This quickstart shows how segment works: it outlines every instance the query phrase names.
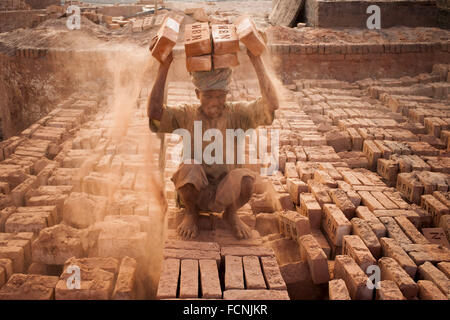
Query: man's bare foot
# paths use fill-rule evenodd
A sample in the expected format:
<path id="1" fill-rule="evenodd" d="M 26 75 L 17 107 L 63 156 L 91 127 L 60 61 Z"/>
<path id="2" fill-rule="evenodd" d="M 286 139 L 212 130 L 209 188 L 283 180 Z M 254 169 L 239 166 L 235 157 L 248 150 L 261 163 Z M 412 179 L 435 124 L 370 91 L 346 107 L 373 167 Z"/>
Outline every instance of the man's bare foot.
<path id="1" fill-rule="evenodd" d="M 229 223 L 237 239 L 247 239 L 251 237 L 251 231 L 249 227 L 240 219 L 236 212 L 231 213 L 227 212 L 224 215 L 224 219 Z"/>
<path id="2" fill-rule="evenodd" d="M 177 231 L 180 236 L 186 239 L 198 237 L 198 231 L 197 220 L 194 215 L 189 213 L 185 213 L 184 216 L 182 223 L 178 226 Z"/>

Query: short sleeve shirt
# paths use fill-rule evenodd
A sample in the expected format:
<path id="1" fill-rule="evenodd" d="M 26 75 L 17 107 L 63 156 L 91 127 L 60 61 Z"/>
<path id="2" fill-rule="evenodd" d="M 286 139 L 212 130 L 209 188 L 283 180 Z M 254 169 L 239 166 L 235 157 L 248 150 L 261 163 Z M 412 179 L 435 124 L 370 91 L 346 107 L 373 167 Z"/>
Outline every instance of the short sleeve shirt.
<path id="1" fill-rule="evenodd" d="M 192 142 L 191 145 L 191 154 L 193 154 L 194 136 L 194 126 L 197 120 L 197 127 L 201 121 L 202 135 L 209 129 L 217 129 L 221 131 L 225 141 L 226 129 L 241 129 L 245 131 L 256 128 L 263 125 L 271 125 L 274 118 L 274 114 L 266 100 L 261 97 L 253 101 L 233 102 L 226 103 L 224 111 L 219 119 L 211 121 L 201 112 L 199 104 L 182 104 L 178 106 L 165 106 L 160 121 L 150 119 L 150 128 L 153 132 L 162 133 L 173 133 L 178 129 L 185 129 L 190 133 Z M 228 172 L 230 169 L 240 166 L 213 163 L 209 165 L 203 162 L 201 162 L 207 174 L 215 178 L 224 172 Z M 202 152 L 207 145 L 212 142 L 203 142 Z M 226 150 L 225 142 L 223 150 Z"/>

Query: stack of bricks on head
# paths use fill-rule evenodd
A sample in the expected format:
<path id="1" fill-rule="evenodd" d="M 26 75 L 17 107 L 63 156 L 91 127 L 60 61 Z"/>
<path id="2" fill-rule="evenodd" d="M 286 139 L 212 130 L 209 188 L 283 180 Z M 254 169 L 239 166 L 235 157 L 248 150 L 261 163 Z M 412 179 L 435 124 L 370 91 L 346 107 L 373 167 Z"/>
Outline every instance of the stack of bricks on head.
<path id="1" fill-rule="evenodd" d="M 265 44 L 258 32 L 252 20 L 248 17 L 244 16 L 237 19 L 234 24 L 214 24 L 210 25 L 207 21 L 185 25 L 185 39 L 184 43 L 186 56 L 186 67 L 188 72 L 205 71 L 210 71 L 214 69 L 229 68 L 239 65 L 238 57 L 239 45 L 239 40 L 256 56 L 261 55 L 265 49 Z M 152 46 L 152 54 L 158 61 L 163 62 L 170 53 L 175 45 L 182 19 L 168 17 L 162 25 L 154 41 L 156 44 Z"/>

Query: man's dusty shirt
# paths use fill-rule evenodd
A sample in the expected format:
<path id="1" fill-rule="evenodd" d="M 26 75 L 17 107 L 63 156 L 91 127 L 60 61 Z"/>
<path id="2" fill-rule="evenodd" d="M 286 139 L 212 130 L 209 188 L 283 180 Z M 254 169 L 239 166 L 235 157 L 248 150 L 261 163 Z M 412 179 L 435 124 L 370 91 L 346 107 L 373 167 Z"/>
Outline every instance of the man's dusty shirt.
<path id="1" fill-rule="evenodd" d="M 212 120 L 209 119 L 201 112 L 199 104 L 184 104 L 174 107 L 164 106 L 164 110 L 160 121 L 150 119 L 150 128 L 153 132 L 166 133 L 172 133 L 177 129 L 186 129 L 191 134 L 191 158 L 194 158 L 194 121 L 201 121 L 202 125 L 202 136 L 196 140 L 203 142 L 202 149 L 202 154 L 206 147 L 215 141 L 213 137 L 210 141 L 203 141 L 204 133 L 209 129 L 217 129 L 222 133 L 223 141 L 223 164 L 206 164 L 203 158 L 202 165 L 207 175 L 212 178 L 216 178 L 229 171 L 240 166 L 236 164 L 231 165 L 226 163 L 226 129 L 241 129 L 244 131 L 265 125 L 271 125 L 274 118 L 274 112 L 270 111 L 270 107 L 261 96 L 256 100 L 248 102 L 227 102 L 220 118 Z M 234 155 L 233 157 L 236 161 L 236 139 L 234 139 Z"/>

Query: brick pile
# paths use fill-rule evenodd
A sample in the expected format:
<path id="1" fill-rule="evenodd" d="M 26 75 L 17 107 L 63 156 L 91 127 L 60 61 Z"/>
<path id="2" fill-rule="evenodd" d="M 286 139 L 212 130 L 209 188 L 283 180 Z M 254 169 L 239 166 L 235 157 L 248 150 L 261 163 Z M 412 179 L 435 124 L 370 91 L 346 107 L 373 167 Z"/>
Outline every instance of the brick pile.
<path id="1" fill-rule="evenodd" d="M 448 241 L 448 173 L 444 167 L 447 153 L 444 135 L 434 136 L 434 125 L 416 122 L 386 105 L 386 98 L 374 99 L 371 88 L 379 84 L 368 80 L 352 83 L 333 80 L 300 80 L 286 87 L 292 91 L 276 113 L 275 120 L 270 128 L 278 129 L 280 133 L 279 171 L 266 179 L 271 189 L 276 190 L 275 203 L 256 195 L 239 212 L 242 219 L 257 232 L 250 241 L 273 249 L 282 275 L 291 299 L 441 299 L 446 296 L 446 289 L 440 290 L 438 280 L 445 282 L 438 265 L 446 266 L 450 260 Z M 391 89 L 396 84 L 400 86 L 417 82 L 417 89 L 403 92 L 402 99 L 431 101 L 444 110 L 448 105 L 448 98 L 426 98 L 422 87 L 440 83 L 435 70 L 431 75 L 379 80 L 383 89 L 399 92 Z M 380 267 L 381 277 L 378 289 L 367 287 L 371 265 Z M 431 281 L 421 268 L 427 262 L 439 271 Z M 180 220 L 177 209 L 169 200 L 169 210 L 173 218 L 173 231 Z M 196 101 L 186 88 L 186 95 L 175 98 L 174 103 L 184 100 Z M 242 87 L 234 86 L 228 98 L 239 98 Z M 166 180 L 176 169 L 176 163 L 166 164 Z M 214 229 L 214 222 L 209 222 L 208 227 Z M 441 83 L 438 87 L 446 87 L 448 83 Z M 248 219 L 252 212 L 255 219 Z M 441 77 L 446 79 L 448 72 Z"/>
<path id="2" fill-rule="evenodd" d="M 272 125 L 261 129 L 278 129 L 280 133 L 279 170 L 272 175 L 264 177 L 265 189 L 256 191 L 250 202 L 239 210 L 238 215 L 252 230 L 252 238 L 238 241 L 218 215 L 201 213 L 199 237 L 192 242 L 179 239 L 175 231 L 182 218 L 182 210 L 176 206 L 176 193 L 170 178 L 179 165 L 180 138 L 169 134 L 164 137 L 165 157 L 161 159 L 167 204 L 168 233 L 163 252 L 162 270 L 158 288 L 152 287 L 148 271 L 154 261 L 150 255 L 153 209 L 158 207 L 147 187 L 146 166 L 146 142 L 150 137 L 144 104 L 150 88 L 142 89 L 138 108 L 134 112 L 126 135 L 117 140 L 109 134 L 113 120 L 105 102 L 92 95 L 77 94 L 64 101 L 53 111 L 18 135 L 0 142 L 0 299 L 130 299 L 149 298 L 153 289 L 160 299 L 202 298 L 207 299 L 441 299 L 449 297 L 449 199 L 448 190 L 446 117 L 449 97 L 443 94 L 447 87 L 448 66 L 436 66 L 432 74 L 396 79 L 368 80 L 352 83 L 330 80 L 299 80 L 286 87 L 290 90 L 276 115 Z M 168 87 L 168 104 L 197 102 L 192 85 L 184 82 L 171 82 Z M 230 101 L 250 100 L 260 96 L 256 81 L 233 81 L 228 97 Z M 67 290 L 68 268 L 73 264 L 82 269 L 82 289 Z M 381 277 L 378 289 L 367 286 L 370 266 L 379 266 Z M 257 171 L 265 164 L 259 158 L 257 164 L 248 166 Z M 156 163 L 158 145 L 153 159 Z"/>
<path id="3" fill-rule="evenodd" d="M 156 207 L 149 192 L 146 173 L 147 163 L 147 140 L 150 134 L 143 109 L 136 110 L 126 135 L 115 141 L 109 131 L 113 125 L 112 115 L 104 100 L 98 100 L 94 94 L 76 93 L 43 118 L 16 136 L 1 142 L 2 160 L 0 164 L 1 179 L 0 246 L 0 299 L 141 299 L 150 297 L 149 275 L 152 224 L 148 207 Z M 67 283 L 73 271 L 67 268 L 74 266 L 80 269 L 81 285 L 80 289 L 70 289 Z"/>

